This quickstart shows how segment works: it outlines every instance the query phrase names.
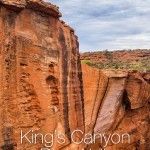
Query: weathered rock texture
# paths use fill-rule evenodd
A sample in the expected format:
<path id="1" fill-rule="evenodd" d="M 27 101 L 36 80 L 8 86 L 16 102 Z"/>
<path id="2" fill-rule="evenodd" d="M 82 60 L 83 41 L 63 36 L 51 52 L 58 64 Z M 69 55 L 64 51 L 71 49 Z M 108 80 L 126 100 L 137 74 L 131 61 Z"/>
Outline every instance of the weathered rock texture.
<path id="1" fill-rule="evenodd" d="M 106 149 L 115 150 L 125 149 L 132 150 L 150 150 L 150 129 L 149 107 L 150 99 L 150 74 L 143 74 L 135 72 L 98 70 L 85 65 L 82 66 L 82 73 L 81 68 L 78 46 L 78 42 L 73 30 L 58 18 L 62 15 L 56 6 L 39 0 L 0 0 L 0 124 L 0 149 L 5 150 L 38 150 L 46 146 L 39 137 L 35 144 L 26 140 L 21 143 L 20 135 L 21 131 L 25 133 L 31 130 L 44 135 L 48 133 L 55 134 L 55 130 L 59 133 L 65 135 L 65 144 L 59 144 L 55 135 L 54 142 L 52 148 L 59 149 L 81 150 L 84 145 L 85 150 L 92 148 L 96 150 L 100 147 L 104 148 L 104 143 L 97 140 L 95 144 L 86 145 L 82 144 L 78 145 L 72 142 L 71 133 L 76 129 L 81 130 L 85 133 L 95 134 L 100 132 L 103 133 L 129 133 L 131 136 L 131 143 L 123 143 L 113 144 L 109 142 Z M 75 134 L 75 140 L 80 140 L 83 136 L 80 134 Z"/>
<path id="2" fill-rule="evenodd" d="M 82 65 L 83 77 L 84 96 L 85 116 L 85 129 L 86 133 L 92 133 L 96 134 L 101 133 L 99 134 L 105 133 L 109 135 L 115 133 L 121 135 L 126 132 L 130 137 L 130 142 L 126 141 L 123 143 L 120 142 L 116 144 L 109 142 L 106 148 L 104 149 L 109 150 L 121 150 L 119 149 L 128 150 L 150 150 L 150 118 L 149 114 L 150 110 L 150 78 L 149 73 L 144 73 L 121 71 L 101 70 L 94 68 L 90 67 L 87 65 Z M 105 144 L 104 141 L 102 144 L 98 138 L 96 144 L 92 144 L 87 147 L 87 149 L 93 149 L 104 148 Z"/>
<path id="3" fill-rule="evenodd" d="M 84 131 L 82 102 L 83 100 L 82 84 L 78 46 L 78 42 L 73 30 L 58 19 L 61 15 L 56 6 L 39 0 L 0 0 L 0 124 L 0 143 L 1 149 L 8 150 L 16 149 L 21 150 L 36 150 L 41 148 L 43 144 L 31 144 L 27 141 L 22 144 L 20 142 L 20 131 L 26 132 L 31 129 L 36 130 L 41 133 L 52 133 L 56 130 L 65 134 L 67 143 L 63 145 L 54 144 L 53 148 L 57 149 L 61 147 L 69 146 L 71 144 L 70 137 L 71 132 L 76 129 L 80 129 Z"/>

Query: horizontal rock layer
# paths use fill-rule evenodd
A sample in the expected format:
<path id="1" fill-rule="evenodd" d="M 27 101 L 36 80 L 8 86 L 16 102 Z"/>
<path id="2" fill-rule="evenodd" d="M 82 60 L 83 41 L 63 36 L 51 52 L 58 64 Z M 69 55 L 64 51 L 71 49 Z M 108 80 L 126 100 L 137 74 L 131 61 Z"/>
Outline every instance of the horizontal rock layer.
<path id="1" fill-rule="evenodd" d="M 40 11 L 40 12 L 48 14 L 54 17 L 58 17 L 57 18 L 62 16 L 58 9 L 58 7 L 50 3 L 46 2 L 45 2 L 42 0 L 0 0 L 0 4 L 5 6 L 6 7 L 10 9 L 13 9 L 15 11 L 20 11 L 26 8 L 29 8 L 36 11 Z"/>

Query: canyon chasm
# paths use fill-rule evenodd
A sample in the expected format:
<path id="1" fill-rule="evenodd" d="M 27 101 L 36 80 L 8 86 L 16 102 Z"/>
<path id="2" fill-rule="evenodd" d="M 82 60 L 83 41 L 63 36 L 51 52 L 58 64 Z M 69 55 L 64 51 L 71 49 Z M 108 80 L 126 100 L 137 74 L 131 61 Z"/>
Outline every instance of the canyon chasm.
<path id="1" fill-rule="evenodd" d="M 5 150 L 42 150 L 45 146 L 41 139 L 40 135 L 35 144 L 31 143 L 26 139 L 21 144 L 20 137 L 21 130 L 25 133 L 31 130 L 42 135 L 50 133 L 55 133 L 55 131 L 64 135 L 65 142 L 61 145 L 57 140 L 57 136 L 53 137 L 54 142 L 50 149 L 59 150 L 76 150 L 89 149 L 97 150 L 101 149 L 110 150 L 150 150 L 150 72 L 144 72 L 121 70 L 99 69 L 91 67 L 85 64 L 81 64 L 80 58 L 78 38 L 75 34 L 73 29 L 60 19 L 62 15 L 59 11 L 58 7 L 50 3 L 39 0 L 0 0 L 0 124 L 0 149 Z M 130 136 L 130 143 L 127 139 L 123 143 L 110 141 L 106 144 L 97 137 L 95 141 L 88 144 L 84 142 L 80 143 L 81 139 L 86 135 L 91 134 L 91 135 L 100 133 L 120 135 L 126 133 Z M 71 135 L 75 130 L 80 130 L 83 134 L 77 131 L 74 135 L 74 140 L 79 142 L 80 144 L 73 143 Z M 117 141 L 118 136 L 114 136 L 114 141 Z"/>

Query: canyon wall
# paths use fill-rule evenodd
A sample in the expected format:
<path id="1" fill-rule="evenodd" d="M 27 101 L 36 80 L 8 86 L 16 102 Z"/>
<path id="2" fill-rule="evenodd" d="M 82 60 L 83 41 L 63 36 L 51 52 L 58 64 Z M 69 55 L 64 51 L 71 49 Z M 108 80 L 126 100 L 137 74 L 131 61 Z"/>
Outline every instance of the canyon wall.
<path id="1" fill-rule="evenodd" d="M 81 70 L 77 37 L 74 33 L 73 29 L 68 26 L 62 21 L 60 21 L 61 14 L 56 6 L 39 0 L 0 0 L 0 124 L 0 143 L 1 149 L 7 150 L 11 150 L 15 149 L 20 150 L 36 150 L 46 146 L 41 143 L 40 137 L 36 143 L 38 144 L 30 144 L 29 141 L 25 140 L 21 144 L 20 136 L 20 132 L 26 133 L 32 129 L 35 132 L 43 134 L 52 133 L 56 130 L 64 134 L 67 142 L 64 144 L 58 144 L 56 138 L 52 148 L 57 149 L 64 147 L 70 147 L 71 141 L 71 136 L 70 134 L 73 130 L 78 129 L 84 131 L 83 116 L 83 95 L 82 88 Z"/>
<path id="2" fill-rule="evenodd" d="M 149 116 L 150 108 L 150 73 L 141 73 L 134 71 L 112 70 L 100 70 L 83 64 L 81 68 L 78 39 L 73 29 L 60 20 L 61 14 L 58 9 L 58 7 L 40 0 L 0 0 L 0 124 L 0 149 L 5 150 L 39 150 L 45 147 L 50 147 L 55 150 L 59 149 L 72 150 L 91 149 L 96 150 L 100 149 L 113 150 L 127 149 L 128 150 L 150 150 L 150 120 Z M 92 135 L 105 132 L 107 136 L 114 133 L 119 134 L 129 133 L 130 137 L 130 142 L 125 138 L 125 143 L 108 141 L 107 146 L 105 142 L 99 140 L 99 137 L 96 138 L 96 143 L 92 142 L 87 145 L 85 141 L 81 143 L 84 135 Z M 48 133 L 52 133 L 54 136 L 51 142 L 45 144 L 42 140 L 42 136 Z M 72 140 L 71 133 L 78 129 L 84 133 L 76 132 L 73 140 L 82 144 L 76 144 Z M 21 142 L 21 134 L 29 133 L 29 139 L 25 139 Z M 59 137 L 59 140 L 65 139 L 65 142 L 58 142 L 57 134 L 64 134 L 64 137 Z M 39 136 L 35 140 L 32 134 L 33 132 Z M 87 144 L 90 139 L 86 138 Z"/>
<path id="3" fill-rule="evenodd" d="M 114 70 L 100 70 L 84 64 L 82 65 L 84 92 L 85 119 L 85 133 L 92 133 L 96 135 L 106 135 L 105 140 L 97 136 L 96 140 L 87 146 L 87 149 L 100 149 L 100 148 L 108 150 L 150 150 L 150 118 L 149 114 L 150 110 L 150 73 L 145 73 L 133 72 Z M 122 140 L 119 138 L 126 134 L 129 137 Z M 113 135 L 112 138 L 110 141 L 110 135 Z M 105 142 L 106 138 L 108 141 L 108 143 Z"/>

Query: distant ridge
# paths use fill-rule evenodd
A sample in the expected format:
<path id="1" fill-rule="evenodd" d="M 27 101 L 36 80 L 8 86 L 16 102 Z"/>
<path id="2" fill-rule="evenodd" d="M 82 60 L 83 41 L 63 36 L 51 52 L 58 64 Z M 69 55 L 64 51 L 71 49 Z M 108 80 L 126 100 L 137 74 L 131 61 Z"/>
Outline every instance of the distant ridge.
<path id="1" fill-rule="evenodd" d="M 150 71 L 150 49 L 136 49 L 132 50 L 118 50 L 110 51 L 106 50 L 102 51 L 89 52 L 81 53 L 81 59 L 82 63 L 85 63 L 91 66 L 96 67 L 102 69 L 122 69 L 137 70 L 146 71 Z"/>

